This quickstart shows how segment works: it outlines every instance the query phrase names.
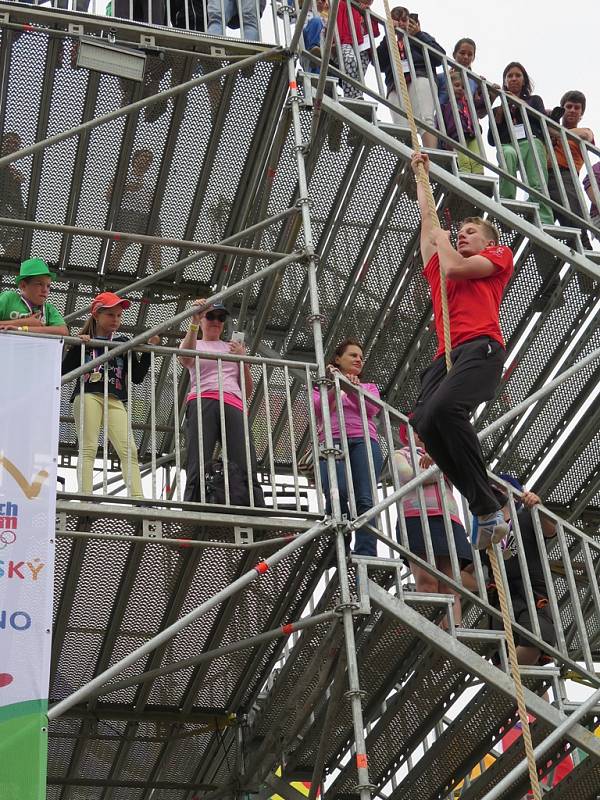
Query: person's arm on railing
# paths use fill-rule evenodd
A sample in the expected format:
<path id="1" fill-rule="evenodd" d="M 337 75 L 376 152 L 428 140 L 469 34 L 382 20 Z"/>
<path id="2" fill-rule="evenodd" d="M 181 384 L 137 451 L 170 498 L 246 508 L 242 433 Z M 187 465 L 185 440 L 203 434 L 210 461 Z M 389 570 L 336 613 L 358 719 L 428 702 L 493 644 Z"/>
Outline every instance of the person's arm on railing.
<path id="1" fill-rule="evenodd" d="M 82 362 L 81 359 L 81 347 L 75 345 L 68 348 L 65 353 L 61 365 L 61 374 L 66 374 L 80 366 Z"/>
<path id="2" fill-rule="evenodd" d="M 4 319 L 0 321 L 0 330 L 21 330 L 32 333 L 41 333 L 62 336 L 69 336 L 69 330 L 58 310 L 47 301 L 44 306 L 47 322 L 43 322 L 41 312 L 25 317 L 20 317 L 13 319 Z M 5 316 L 1 310 L 0 311 L 0 316 Z"/>
<path id="3" fill-rule="evenodd" d="M 594 136 L 593 131 L 589 128 L 569 128 L 568 133 L 578 136 L 585 141 L 589 143 L 594 144 Z"/>
<path id="4" fill-rule="evenodd" d="M 143 382 L 150 367 L 151 357 L 149 352 L 144 352 L 140 353 L 132 352 L 131 378 L 133 383 L 138 384 Z M 149 345 L 159 345 L 161 341 L 160 336 L 156 335 L 147 340 Z"/>
<path id="5" fill-rule="evenodd" d="M 413 33 L 411 28 L 412 19 L 409 23 L 409 34 L 440 53 L 445 54 L 445 49 L 437 42 L 433 36 L 419 29 L 419 30 Z M 442 64 L 442 59 L 430 52 L 430 58 L 432 67 L 436 68 Z"/>
<path id="6" fill-rule="evenodd" d="M 406 447 L 395 451 L 393 457 L 399 480 L 402 485 L 406 484 L 416 476 L 416 471 L 412 463 L 410 448 Z M 437 473 L 424 480 L 424 485 L 437 483 L 438 478 Z M 425 469 L 423 458 L 430 459 L 424 452 L 419 459 L 419 464 L 421 469 Z"/>
<path id="7" fill-rule="evenodd" d="M 553 538 L 556 534 L 556 524 L 552 519 L 540 513 L 540 518 L 543 534 L 545 538 Z M 521 498 L 524 506 L 529 509 L 533 508 L 536 505 L 541 504 L 541 498 L 533 492 L 524 490 Z"/>

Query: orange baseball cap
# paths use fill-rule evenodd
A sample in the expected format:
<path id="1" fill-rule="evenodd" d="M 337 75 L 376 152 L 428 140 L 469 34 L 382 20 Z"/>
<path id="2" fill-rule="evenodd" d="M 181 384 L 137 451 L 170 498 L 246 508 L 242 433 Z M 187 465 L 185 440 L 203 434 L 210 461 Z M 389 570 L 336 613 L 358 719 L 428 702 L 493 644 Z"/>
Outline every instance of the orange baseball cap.
<path id="1" fill-rule="evenodd" d="M 123 298 L 112 292 L 102 292 L 95 297 L 92 302 L 92 313 L 93 313 L 103 308 L 112 308 L 118 305 L 122 305 L 124 309 L 128 309 L 132 303 L 128 300 Z"/>

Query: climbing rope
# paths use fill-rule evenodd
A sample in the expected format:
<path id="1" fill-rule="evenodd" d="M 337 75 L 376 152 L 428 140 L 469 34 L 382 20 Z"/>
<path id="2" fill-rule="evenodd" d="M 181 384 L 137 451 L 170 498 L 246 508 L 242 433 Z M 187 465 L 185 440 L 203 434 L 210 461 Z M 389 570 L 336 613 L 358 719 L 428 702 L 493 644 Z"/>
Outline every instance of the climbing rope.
<path id="1" fill-rule="evenodd" d="M 411 135 L 412 148 L 416 153 L 421 150 L 414 116 L 398 48 L 389 46 L 390 54 L 395 66 L 402 100 L 402 104 L 406 114 Z M 446 275 L 440 264 L 440 282 L 445 359 L 447 371 L 451 369 L 452 365 L 450 354 L 452 348 L 451 341 L 447 296 Z M 434 227 L 441 228 L 434 197 L 428 177 L 423 165 L 419 162 L 416 178 L 417 182 L 423 187 L 426 197 L 430 218 Z M 386 30 L 388 43 L 396 42 L 396 35 L 390 11 L 388 0 L 384 0 L 386 19 Z"/>
<path id="2" fill-rule="evenodd" d="M 542 798 L 531 735 L 522 682 L 520 675 L 516 649 L 505 588 L 497 558 L 493 545 L 491 545 L 487 551 L 491 566 L 498 595 L 505 633 L 511 672 L 515 687 L 515 694 L 519 716 L 522 728 L 522 734 L 528 765 L 528 769 L 532 793 L 534 800 L 541 800 Z"/>
<path id="3" fill-rule="evenodd" d="M 492 545 L 487 550 L 497 588 L 507 645 L 511 673 L 514 683 L 518 712 L 522 728 L 523 740 L 527 759 L 530 782 L 534 800 L 542 800 L 522 682 L 520 675 L 515 644 L 505 590 L 496 555 Z M 393 60 L 403 105 L 411 135 L 412 148 L 416 152 L 420 152 L 420 147 L 415 120 L 398 47 L 391 45 L 396 42 L 396 36 L 388 0 L 384 0 L 386 19 L 386 31 L 390 56 Z M 451 341 L 447 294 L 447 286 L 445 273 L 440 263 L 440 285 L 446 368 L 450 371 L 452 364 L 450 356 L 451 348 Z M 423 165 L 419 162 L 416 178 L 424 190 L 431 221 L 434 227 L 441 227 L 429 179 Z"/>

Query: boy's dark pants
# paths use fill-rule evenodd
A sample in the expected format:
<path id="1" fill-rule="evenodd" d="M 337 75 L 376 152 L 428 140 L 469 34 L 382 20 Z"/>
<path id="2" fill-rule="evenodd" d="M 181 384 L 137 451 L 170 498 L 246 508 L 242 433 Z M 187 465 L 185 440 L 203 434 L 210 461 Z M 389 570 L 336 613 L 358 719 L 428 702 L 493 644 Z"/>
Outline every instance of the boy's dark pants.
<path id="1" fill-rule="evenodd" d="M 447 374 L 444 356 L 437 358 L 421 376 L 421 392 L 410 422 L 423 441 L 426 449 L 437 465 L 467 500 L 472 513 L 479 515 L 492 513 L 500 507 L 491 490 L 481 447 L 469 417 L 481 403 L 492 399 L 501 377 L 505 351 L 498 341 L 485 336 L 461 344 L 451 351 L 452 369 Z"/>

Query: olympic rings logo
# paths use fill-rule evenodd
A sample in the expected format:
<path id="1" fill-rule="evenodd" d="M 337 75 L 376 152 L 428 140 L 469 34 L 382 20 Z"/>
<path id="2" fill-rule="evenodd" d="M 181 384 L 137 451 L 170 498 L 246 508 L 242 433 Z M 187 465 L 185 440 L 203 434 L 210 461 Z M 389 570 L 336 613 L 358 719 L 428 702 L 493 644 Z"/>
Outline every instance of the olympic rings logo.
<path id="1" fill-rule="evenodd" d="M 3 550 L 7 546 L 14 543 L 16 540 L 16 533 L 10 530 L 4 530 L 0 532 L 0 550 Z"/>

